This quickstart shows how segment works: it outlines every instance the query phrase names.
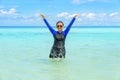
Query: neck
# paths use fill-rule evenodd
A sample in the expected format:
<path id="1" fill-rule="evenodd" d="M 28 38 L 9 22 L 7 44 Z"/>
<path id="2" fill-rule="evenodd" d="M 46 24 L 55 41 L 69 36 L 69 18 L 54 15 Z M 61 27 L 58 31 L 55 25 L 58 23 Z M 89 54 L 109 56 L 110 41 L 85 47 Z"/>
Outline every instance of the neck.
<path id="1" fill-rule="evenodd" d="M 60 33 L 63 31 L 61 30 L 57 31 Z"/>

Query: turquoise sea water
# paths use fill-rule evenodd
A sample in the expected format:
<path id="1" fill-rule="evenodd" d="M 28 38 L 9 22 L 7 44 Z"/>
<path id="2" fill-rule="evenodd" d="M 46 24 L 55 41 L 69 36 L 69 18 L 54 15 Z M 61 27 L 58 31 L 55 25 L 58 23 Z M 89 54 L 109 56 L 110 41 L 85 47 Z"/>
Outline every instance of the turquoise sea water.
<path id="1" fill-rule="evenodd" d="M 0 28 L 0 80 L 120 80 L 120 28 L 116 28 L 112 27 L 114 28 L 71 28 L 71 30 L 68 35 L 66 39 L 66 59 L 65 59 L 61 61 L 52 61 L 48 58 L 53 42 L 53 38 L 48 29 L 46 28 Z"/>

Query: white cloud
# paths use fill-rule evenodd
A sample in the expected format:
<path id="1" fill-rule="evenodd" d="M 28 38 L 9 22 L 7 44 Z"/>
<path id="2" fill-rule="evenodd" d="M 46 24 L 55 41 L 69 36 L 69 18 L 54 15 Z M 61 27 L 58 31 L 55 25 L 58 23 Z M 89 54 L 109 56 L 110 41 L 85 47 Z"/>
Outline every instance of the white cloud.
<path id="1" fill-rule="evenodd" d="M 11 8 L 8 12 L 8 14 L 15 14 L 16 10 L 15 8 Z"/>
<path id="2" fill-rule="evenodd" d="M 34 16 L 36 17 L 40 17 L 40 13 L 35 13 Z"/>
<path id="3" fill-rule="evenodd" d="M 120 23 L 120 13 L 116 12 L 112 12 L 114 13 L 111 13 L 107 16 L 109 17 L 111 21 Z"/>
<path id="4" fill-rule="evenodd" d="M 57 13 L 57 17 L 61 18 L 59 17 L 65 17 L 69 15 L 67 12 L 63 12 L 58 14 Z"/>
<path id="5" fill-rule="evenodd" d="M 105 13 L 98 13 L 90 12 L 86 13 L 87 12 L 83 13 L 77 13 L 81 15 L 78 17 L 77 17 L 76 21 L 78 21 L 76 22 L 81 24 L 78 24 L 78 25 L 82 24 L 81 25 L 83 24 L 86 25 L 90 24 L 88 25 L 120 25 L 120 13 L 119 12 Z M 57 17 L 63 19 L 64 21 L 68 19 L 72 19 L 70 18 L 72 17 L 76 14 L 71 14 L 67 12 L 62 12 L 64 13 L 57 14 Z"/>
<path id="6" fill-rule="evenodd" d="M 72 3 L 75 4 L 79 4 L 81 0 L 72 0 Z"/>
<path id="7" fill-rule="evenodd" d="M 114 1 L 112 0 L 72 0 L 72 3 L 75 4 L 80 4 L 90 2 L 106 2 L 104 3 L 109 2 Z"/>
<path id="8" fill-rule="evenodd" d="M 0 14 L 7 14 L 7 11 L 1 10 L 0 9 Z"/>
<path id="9" fill-rule="evenodd" d="M 0 10 L 0 24 L 3 25 L 1 24 L 6 23 L 8 25 L 7 23 L 11 24 L 9 25 L 14 24 L 39 24 L 40 20 L 40 18 L 38 14 L 39 13 L 36 13 L 32 15 L 25 15 L 21 13 L 17 13 L 15 8 L 10 8 L 9 10 L 1 9 Z"/>
<path id="10" fill-rule="evenodd" d="M 61 18 L 62 18 L 68 19 L 72 17 L 77 13 L 71 14 L 67 12 L 63 12 L 58 14 L 57 13 L 56 17 Z"/>
<path id="11" fill-rule="evenodd" d="M 117 12 L 112 12 L 114 13 L 110 13 L 109 16 L 112 17 L 119 15 L 119 13 Z"/>
<path id="12" fill-rule="evenodd" d="M 116 25 L 116 24 L 120 25 L 120 13 L 118 12 L 106 13 L 102 13 L 88 12 L 85 12 L 81 13 L 77 13 L 81 15 L 79 17 L 78 16 L 75 23 L 79 24 L 77 25 L 83 25 L 81 24 L 86 25 L 90 24 L 93 25 L 98 25 L 102 24 L 102 25 L 106 24 L 110 25 L 111 24 Z M 7 11 L 3 9 L 0 10 L 0 25 L 3 21 L 5 23 L 6 21 L 6 24 L 9 20 L 9 23 L 14 24 L 24 24 L 22 25 L 26 24 L 28 25 L 33 24 L 37 25 L 44 24 L 42 21 L 41 16 L 40 18 L 39 13 L 36 13 L 32 15 L 25 15 L 21 13 L 17 14 L 19 13 L 17 13 L 15 8 L 11 8 Z M 68 21 L 72 19 L 72 18 L 76 13 L 62 12 L 60 13 L 55 15 L 55 14 L 50 16 L 50 18 L 48 15 L 47 19 L 50 20 L 50 24 L 53 24 L 54 25 L 57 19 L 59 19 L 64 20 L 62 21 L 66 23 L 65 24 L 70 22 Z"/>
<path id="13" fill-rule="evenodd" d="M 10 8 L 7 12 L 7 10 L 0 9 L 0 14 L 6 15 L 7 14 L 16 14 L 16 9 L 14 8 Z"/>
<path id="14" fill-rule="evenodd" d="M 96 14 L 94 13 L 89 13 L 85 16 L 87 17 L 85 18 L 92 19 L 90 20 L 95 19 Z"/>
<path id="15" fill-rule="evenodd" d="M 92 20 L 97 20 L 104 19 L 109 15 L 106 13 L 98 13 L 91 12 L 87 13 L 80 13 L 81 17 L 85 19 Z"/>

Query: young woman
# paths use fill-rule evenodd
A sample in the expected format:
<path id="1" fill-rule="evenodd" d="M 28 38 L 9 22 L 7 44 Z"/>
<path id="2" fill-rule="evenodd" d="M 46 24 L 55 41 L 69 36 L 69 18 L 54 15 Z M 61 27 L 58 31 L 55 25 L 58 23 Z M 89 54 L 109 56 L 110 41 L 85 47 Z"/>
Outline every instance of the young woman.
<path id="1" fill-rule="evenodd" d="M 69 24 L 63 32 L 64 23 L 62 21 L 58 21 L 56 24 L 56 26 L 58 30 L 59 31 L 55 31 L 50 25 L 43 14 L 40 14 L 40 15 L 49 29 L 52 34 L 54 38 L 54 43 L 50 53 L 49 58 L 65 58 L 66 51 L 65 50 L 65 40 L 68 33 L 71 27 L 75 20 L 78 15 L 78 14 L 75 15 Z"/>

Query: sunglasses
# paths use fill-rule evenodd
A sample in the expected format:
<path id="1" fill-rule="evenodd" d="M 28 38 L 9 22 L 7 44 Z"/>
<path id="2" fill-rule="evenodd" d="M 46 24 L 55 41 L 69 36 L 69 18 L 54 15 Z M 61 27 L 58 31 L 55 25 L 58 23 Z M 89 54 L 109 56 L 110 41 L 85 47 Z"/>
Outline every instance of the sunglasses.
<path id="1" fill-rule="evenodd" d="M 64 26 L 61 25 L 57 25 L 57 28 L 60 28 L 58 27 L 62 28 Z"/>

